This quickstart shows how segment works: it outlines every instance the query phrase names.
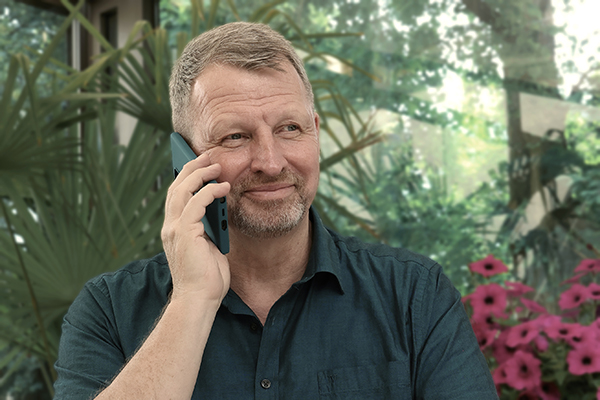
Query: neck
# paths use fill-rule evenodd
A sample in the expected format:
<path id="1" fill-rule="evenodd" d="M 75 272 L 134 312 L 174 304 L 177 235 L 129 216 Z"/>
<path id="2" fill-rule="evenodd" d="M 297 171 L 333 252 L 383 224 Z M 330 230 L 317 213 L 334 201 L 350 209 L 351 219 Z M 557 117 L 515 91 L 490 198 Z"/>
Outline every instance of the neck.
<path id="1" fill-rule="evenodd" d="M 257 315 L 263 324 L 270 308 L 295 282 L 301 279 L 304 274 L 308 261 L 312 238 L 308 213 L 299 225 L 286 235 L 277 238 L 259 239 L 246 236 L 234 229 L 230 229 L 230 252 L 227 256 L 229 262 L 231 274 L 231 287 Z"/>

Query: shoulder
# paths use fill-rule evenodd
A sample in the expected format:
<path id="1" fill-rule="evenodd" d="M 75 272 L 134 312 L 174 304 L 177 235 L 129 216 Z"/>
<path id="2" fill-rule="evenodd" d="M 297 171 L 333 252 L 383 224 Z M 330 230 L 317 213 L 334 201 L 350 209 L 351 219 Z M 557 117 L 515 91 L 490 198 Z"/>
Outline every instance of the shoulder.
<path id="1" fill-rule="evenodd" d="M 380 269 L 408 270 L 413 273 L 418 275 L 434 273 L 435 274 L 441 273 L 441 267 L 433 260 L 427 257 L 403 248 L 398 248 L 379 243 L 367 243 L 355 237 L 348 237 L 342 236 L 332 230 L 328 230 L 339 252 L 340 258 L 351 264 L 368 268 L 369 267 Z"/>
<path id="2" fill-rule="evenodd" d="M 166 257 L 164 253 L 160 253 L 151 258 L 136 260 L 129 263 L 116 271 L 104 273 L 93 278 L 87 282 L 86 288 L 98 290 L 108 297 L 122 291 L 129 294 L 136 291 L 152 289 L 157 289 L 161 291 L 169 288 L 171 284 L 171 278 Z"/>
<path id="3" fill-rule="evenodd" d="M 402 303 L 406 305 L 415 302 L 423 304 L 426 298 L 434 298 L 441 295 L 450 299 L 453 303 L 460 295 L 439 264 L 435 261 L 427 257 L 402 248 L 397 248 L 382 244 L 366 243 L 354 237 L 344 237 L 330 230 L 331 237 L 338 252 L 339 261 L 340 281 L 343 286 L 364 294 L 369 294 L 387 298 L 402 299 Z"/>

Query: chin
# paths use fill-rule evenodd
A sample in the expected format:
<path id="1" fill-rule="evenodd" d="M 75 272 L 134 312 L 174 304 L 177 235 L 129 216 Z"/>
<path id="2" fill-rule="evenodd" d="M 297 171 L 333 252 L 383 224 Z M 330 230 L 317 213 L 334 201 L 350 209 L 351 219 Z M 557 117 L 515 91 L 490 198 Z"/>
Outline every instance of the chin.
<path id="1" fill-rule="evenodd" d="M 230 206 L 228 210 L 229 224 L 243 234 L 250 237 L 258 239 L 270 239 L 284 236 L 294 230 L 306 216 L 310 206 L 299 197 L 292 201 L 288 200 L 263 201 L 259 202 L 252 201 L 248 204 L 242 202 L 236 206 Z"/>

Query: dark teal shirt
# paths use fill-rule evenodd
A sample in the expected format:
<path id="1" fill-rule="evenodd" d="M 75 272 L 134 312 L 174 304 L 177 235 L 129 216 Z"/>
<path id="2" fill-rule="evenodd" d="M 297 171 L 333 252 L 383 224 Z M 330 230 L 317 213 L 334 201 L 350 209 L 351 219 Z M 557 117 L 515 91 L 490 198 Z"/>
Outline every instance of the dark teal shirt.
<path id="1" fill-rule="evenodd" d="M 363 243 L 353 238 L 342 237 L 324 227 L 313 211 L 313 244 L 305 276 L 274 304 L 263 327 L 248 306 L 230 289 L 218 312 L 206 347 L 192 399 L 303 399 L 472 399 L 477 400 L 498 399 L 485 359 L 480 351 L 457 291 L 435 262 L 405 250 Z M 163 253 L 151 259 L 134 262 L 116 272 L 102 275 L 88 282 L 65 316 L 57 364 L 56 399 L 86 399 L 91 397 L 114 377 L 148 335 L 166 304 L 172 285 L 167 261 Z"/>

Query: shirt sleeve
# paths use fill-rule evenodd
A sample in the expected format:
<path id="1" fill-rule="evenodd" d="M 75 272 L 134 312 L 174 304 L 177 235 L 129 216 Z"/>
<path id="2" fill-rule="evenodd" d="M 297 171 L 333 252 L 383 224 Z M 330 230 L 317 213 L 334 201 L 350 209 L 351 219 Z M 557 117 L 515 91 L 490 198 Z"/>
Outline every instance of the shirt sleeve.
<path id="1" fill-rule="evenodd" d="M 63 320 L 62 333 L 59 346 L 58 357 L 55 367 L 58 377 L 54 385 L 55 391 L 55 399 L 65 400 L 74 399 L 80 400 L 93 398 L 102 388 L 106 386 L 122 367 L 125 362 L 125 357 L 117 339 L 114 317 L 111 304 L 106 292 L 102 291 L 100 287 L 90 281 L 74 301 Z"/>
<path id="2" fill-rule="evenodd" d="M 416 393 L 418 399 L 428 399 L 478 400 L 499 399 L 486 361 L 479 347 L 461 300 L 460 294 L 441 270 L 438 264 L 422 275 L 419 281 L 416 293 L 414 318 L 415 322 L 414 328 L 415 347 L 418 351 L 417 360 Z"/>

